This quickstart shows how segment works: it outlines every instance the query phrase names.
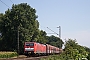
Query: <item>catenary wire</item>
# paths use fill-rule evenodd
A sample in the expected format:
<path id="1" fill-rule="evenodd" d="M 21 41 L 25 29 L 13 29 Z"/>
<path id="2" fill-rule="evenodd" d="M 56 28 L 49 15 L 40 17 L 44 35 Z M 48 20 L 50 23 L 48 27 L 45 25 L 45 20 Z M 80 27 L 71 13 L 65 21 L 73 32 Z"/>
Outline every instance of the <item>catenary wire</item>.
<path id="1" fill-rule="evenodd" d="M 1 0 L 0 0 L 1 2 L 9 8 L 10 8 L 8 5 Z"/>
<path id="2" fill-rule="evenodd" d="M 10 0 L 13 4 L 14 4 L 12 0 Z"/>

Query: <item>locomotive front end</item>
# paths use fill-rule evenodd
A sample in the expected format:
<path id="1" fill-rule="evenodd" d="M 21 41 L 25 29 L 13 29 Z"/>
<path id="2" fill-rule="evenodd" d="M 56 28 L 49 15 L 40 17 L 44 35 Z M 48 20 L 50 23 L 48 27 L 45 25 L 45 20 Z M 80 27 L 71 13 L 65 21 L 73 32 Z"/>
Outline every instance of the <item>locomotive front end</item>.
<path id="1" fill-rule="evenodd" d="M 25 42 L 24 47 L 24 52 L 26 55 L 30 54 L 34 54 L 34 42 Z"/>

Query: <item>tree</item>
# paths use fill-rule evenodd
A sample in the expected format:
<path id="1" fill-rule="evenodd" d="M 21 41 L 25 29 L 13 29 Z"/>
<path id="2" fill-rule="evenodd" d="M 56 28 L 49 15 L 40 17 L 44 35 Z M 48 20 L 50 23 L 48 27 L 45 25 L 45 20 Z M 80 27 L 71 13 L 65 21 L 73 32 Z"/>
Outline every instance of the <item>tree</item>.
<path id="1" fill-rule="evenodd" d="M 86 47 L 84 47 L 85 49 L 88 53 L 87 59 L 90 60 L 90 48 Z"/>
<path id="2" fill-rule="evenodd" d="M 77 40 L 68 39 L 68 42 L 66 39 L 65 44 L 65 49 L 67 49 L 69 47 L 77 48 L 75 47 L 79 44 L 75 41 Z"/>
<path id="3" fill-rule="evenodd" d="M 37 42 L 46 44 L 46 43 L 48 40 L 46 38 L 47 33 L 45 31 L 41 30 L 39 32 L 39 37 Z"/>
<path id="4" fill-rule="evenodd" d="M 47 43 L 57 47 L 62 48 L 62 45 L 65 43 L 58 37 L 56 37 L 52 35 L 53 36 L 48 36 L 47 38 L 48 42 Z"/>
<path id="5" fill-rule="evenodd" d="M 19 29 L 19 35 L 20 49 L 22 53 L 23 49 L 23 46 L 25 41 L 34 41 L 32 40 L 37 39 L 38 33 L 36 33 L 40 30 L 38 30 L 39 26 L 39 22 L 35 19 L 37 19 L 36 10 L 30 6 L 26 3 L 20 3 L 22 4 L 14 5 L 13 3 L 12 8 L 13 9 L 7 9 L 9 10 L 5 11 L 5 14 L 0 14 L 0 33 L 2 33 L 2 41 L 3 45 L 0 46 L 3 46 L 2 49 L 0 49 L 1 50 L 11 50 L 12 51 L 17 50 L 17 33 Z"/>
<path id="6" fill-rule="evenodd" d="M 77 40 L 68 39 L 68 41 L 66 41 L 65 46 L 65 50 L 64 48 L 66 56 L 68 56 L 69 59 L 73 59 L 76 60 L 80 59 L 85 58 L 88 56 L 88 53 L 83 46 L 79 45 L 76 41 Z"/>

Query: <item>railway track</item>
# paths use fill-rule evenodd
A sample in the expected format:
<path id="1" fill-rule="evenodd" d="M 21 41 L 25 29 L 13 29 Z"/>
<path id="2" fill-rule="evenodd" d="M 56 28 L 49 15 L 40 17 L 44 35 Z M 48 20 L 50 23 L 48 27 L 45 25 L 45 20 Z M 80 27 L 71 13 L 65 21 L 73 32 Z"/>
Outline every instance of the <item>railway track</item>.
<path id="1" fill-rule="evenodd" d="M 35 57 L 30 57 L 22 56 L 18 56 L 20 57 L 12 58 L 0 59 L 1 60 L 40 60 L 42 58 L 47 58 L 49 56 L 45 56 Z"/>

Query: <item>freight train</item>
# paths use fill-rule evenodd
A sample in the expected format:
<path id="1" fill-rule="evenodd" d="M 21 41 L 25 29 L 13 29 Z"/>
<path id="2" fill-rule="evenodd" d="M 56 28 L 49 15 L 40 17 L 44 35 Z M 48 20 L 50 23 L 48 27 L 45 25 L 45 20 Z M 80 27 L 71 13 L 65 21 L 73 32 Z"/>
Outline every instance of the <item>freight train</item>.
<path id="1" fill-rule="evenodd" d="M 43 44 L 35 42 L 25 42 L 24 45 L 24 51 L 25 55 L 29 56 L 27 55 L 31 56 L 29 55 L 47 55 L 54 54 L 58 54 L 62 52 L 62 49 L 59 48 L 48 44 Z"/>

